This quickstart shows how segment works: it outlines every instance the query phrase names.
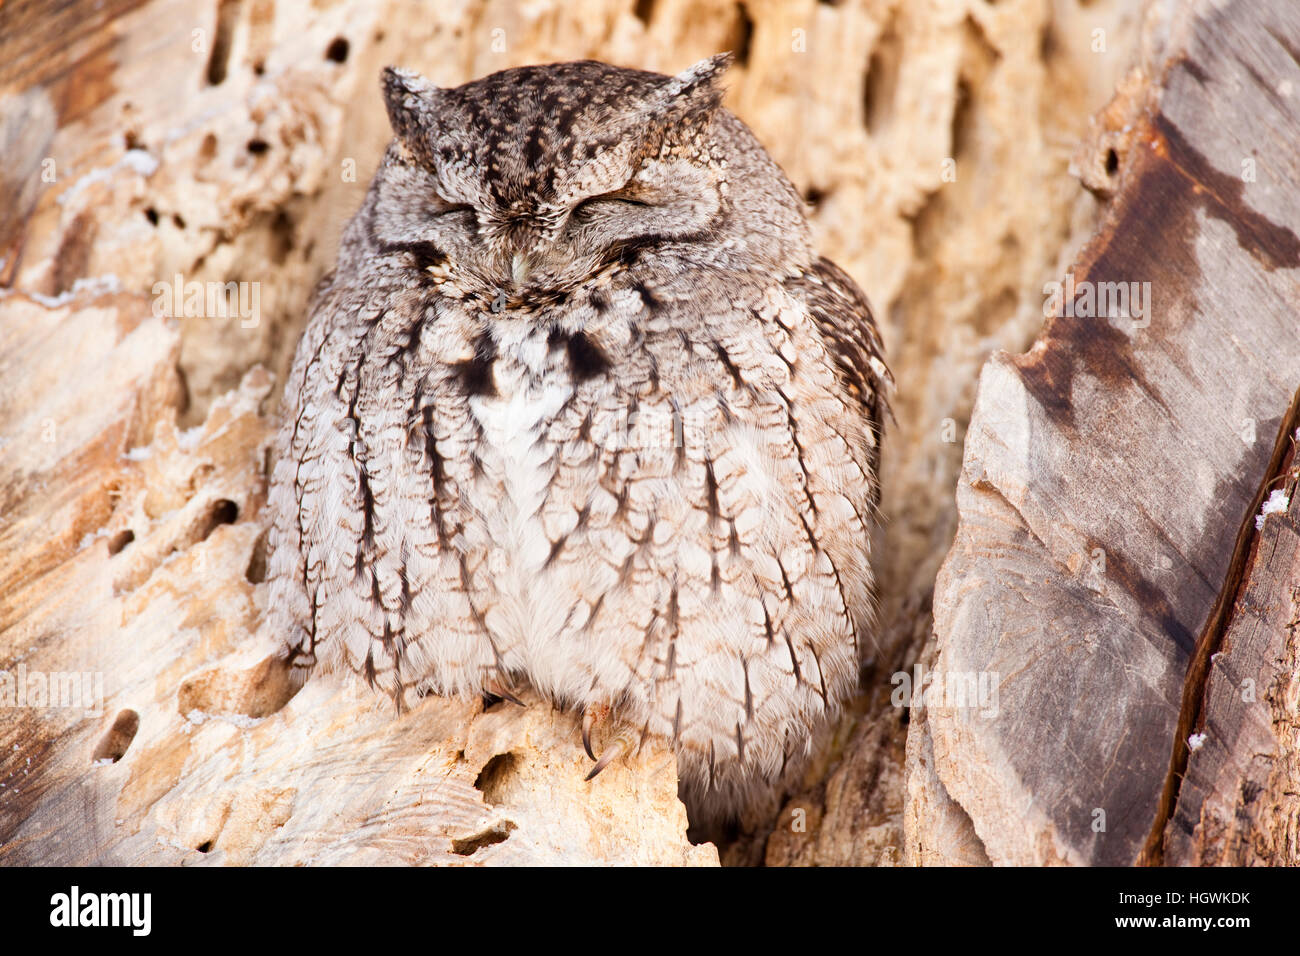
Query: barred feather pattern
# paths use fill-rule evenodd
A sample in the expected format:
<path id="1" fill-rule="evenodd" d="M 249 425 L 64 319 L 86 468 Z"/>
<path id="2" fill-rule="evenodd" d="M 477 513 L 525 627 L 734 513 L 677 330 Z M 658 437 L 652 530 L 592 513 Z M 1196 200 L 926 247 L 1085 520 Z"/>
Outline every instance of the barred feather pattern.
<path id="1" fill-rule="evenodd" d="M 675 78 L 582 63 L 540 68 L 489 87 L 439 91 L 406 74 L 389 75 L 386 92 L 397 138 L 343 239 L 337 269 L 319 288 L 288 380 L 270 498 L 270 623 L 301 681 L 315 667 L 355 672 L 402 708 L 425 695 L 477 695 L 526 682 L 561 708 L 604 707 L 638 741 L 657 739 L 677 754 L 683 796 L 697 823 L 733 818 L 774 792 L 806 758 L 810 741 L 856 688 L 860 649 L 874 628 L 870 542 L 878 498 L 877 471 L 889 375 L 867 300 L 845 273 L 813 252 L 799 197 L 743 124 L 720 107 L 713 82 L 726 63 L 716 58 Z M 551 143 L 595 125 L 605 137 L 596 152 L 552 174 L 549 188 L 520 175 L 492 183 L 460 131 L 422 126 L 421 107 L 449 127 L 469 103 L 531 88 L 539 112 L 515 116 L 513 141 Z M 607 196 L 611 182 L 630 211 L 612 210 L 608 237 L 582 222 L 583 193 Z M 627 130 L 612 135 L 609 103 L 593 105 L 583 83 L 609 91 L 612 76 L 629 115 Z M 402 196 L 421 175 L 442 198 L 433 213 Z M 686 203 L 661 199 L 682 183 L 707 193 Z M 628 176 L 662 204 L 626 202 Z M 565 130 L 529 131 L 561 114 L 574 103 Z M 530 236 L 520 240 L 517 210 L 530 199 Z M 671 165 L 670 180 L 635 175 L 653 163 Z M 628 236 L 643 216 L 654 214 L 653 233 Z M 457 199 L 473 209 L 453 235 Z M 683 227 L 674 230 L 663 209 L 682 209 Z"/>

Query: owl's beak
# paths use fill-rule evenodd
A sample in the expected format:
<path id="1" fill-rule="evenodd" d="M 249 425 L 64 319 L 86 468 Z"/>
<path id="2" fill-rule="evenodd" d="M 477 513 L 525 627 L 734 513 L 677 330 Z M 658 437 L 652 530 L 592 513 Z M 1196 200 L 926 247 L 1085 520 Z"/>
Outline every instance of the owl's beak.
<path id="1" fill-rule="evenodd" d="M 533 269 L 532 257 L 526 253 L 517 252 L 513 256 L 511 266 L 511 277 L 516 286 L 523 286 L 526 282 Z"/>

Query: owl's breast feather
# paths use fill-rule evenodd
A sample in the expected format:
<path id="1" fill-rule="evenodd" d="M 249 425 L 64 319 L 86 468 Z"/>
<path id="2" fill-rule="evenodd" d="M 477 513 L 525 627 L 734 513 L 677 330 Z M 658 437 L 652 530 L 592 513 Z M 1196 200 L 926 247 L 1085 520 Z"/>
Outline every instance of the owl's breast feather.
<path id="1" fill-rule="evenodd" d="M 509 341 L 498 342 L 498 354 L 488 370 L 493 388 L 468 399 L 470 412 L 482 431 L 477 451 L 483 472 L 468 491 L 471 505 L 479 515 L 480 546 L 486 550 L 488 575 L 493 596 L 485 623 L 509 641 L 522 640 L 539 629 L 562 626 L 565 610 L 553 599 L 555 593 L 545 585 L 544 567 L 551 548 L 539 514 L 554 475 L 554 459 L 544 440 L 546 428 L 574 393 L 574 387 L 564 367 L 547 367 L 549 351 L 545 333 L 538 331 Z"/>

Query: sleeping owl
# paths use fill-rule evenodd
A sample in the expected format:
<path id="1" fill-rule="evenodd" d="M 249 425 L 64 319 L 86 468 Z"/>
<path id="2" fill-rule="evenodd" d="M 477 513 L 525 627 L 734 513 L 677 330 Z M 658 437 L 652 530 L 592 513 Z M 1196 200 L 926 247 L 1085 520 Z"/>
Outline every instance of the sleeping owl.
<path id="1" fill-rule="evenodd" d="M 676 754 L 682 797 L 698 826 L 735 818 L 773 792 L 857 685 L 860 647 L 873 638 L 872 537 L 882 421 L 890 378 L 867 300 L 846 274 L 814 251 L 800 196 L 750 131 L 719 103 L 726 55 L 710 58 L 674 77 L 587 61 L 509 69 L 453 89 L 440 89 L 410 71 L 385 70 L 382 90 L 395 137 L 341 243 L 336 268 L 318 287 L 287 384 L 270 496 L 269 621 L 299 681 L 315 666 L 353 671 L 402 706 L 426 694 L 507 696 L 522 683 L 583 718 L 581 738 L 598 769 L 653 739 Z"/>

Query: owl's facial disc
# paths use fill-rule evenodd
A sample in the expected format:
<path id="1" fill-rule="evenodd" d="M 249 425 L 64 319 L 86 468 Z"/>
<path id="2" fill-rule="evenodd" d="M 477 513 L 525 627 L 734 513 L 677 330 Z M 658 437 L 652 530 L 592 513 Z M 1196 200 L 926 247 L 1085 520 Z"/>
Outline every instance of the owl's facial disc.
<path id="1" fill-rule="evenodd" d="M 421 231 L 479 291 L 568 291 L 599 274 L 630 242 L 683 241 L 706 234 L 723 206 L 722 166 L 709 153 L 708 128 L 722 96 L 715 83 L 728 62 L 726 56 L 709 58 L 674 78 L 587 62 L 507 70 L 455 89 L 439 89 L 411 72 L 390 70 L 385 72 L 385 97 L 396 138 L 392 178 L 403 186 L 391 192 L 394 200 L 426 190 L 427 200 L 414 210 L 409 200 L 399 215 L 408 225 L 422 218 Z"/>

